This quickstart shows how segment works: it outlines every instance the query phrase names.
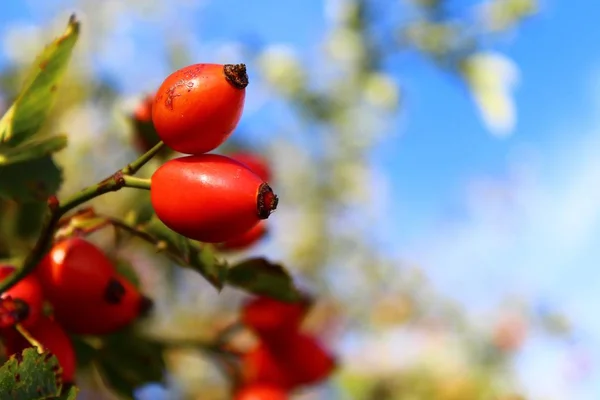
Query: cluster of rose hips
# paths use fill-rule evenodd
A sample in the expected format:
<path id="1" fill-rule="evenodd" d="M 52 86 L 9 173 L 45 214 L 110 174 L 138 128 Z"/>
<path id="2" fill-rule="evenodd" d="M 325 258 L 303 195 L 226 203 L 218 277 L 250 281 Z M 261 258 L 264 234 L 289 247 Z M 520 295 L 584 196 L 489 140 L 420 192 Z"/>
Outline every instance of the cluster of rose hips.
<path id="1" fill-rule="evenodd" d="M 76 356 L 70 335 L 106 335 L 122 329 L 147 312 L 152 305 L 151 300 L 140 293 L 136 287 L 119 273 L 110 259 L 96 246 L 81 238 L 67 238 L 56 243 L 37 266 L 35 270 L 8 290 L 2 294 L 0 301 L 1 307 L 0 334 L 7 356 L 18 354 L 36 342 L 46 350 L 55 355 L 62 370 L 62 382 L 73 383 L 76 367 Z M 0 279 L 4 279 L 13 273 L 15 268 L 4 264 L 0 269 Z"/>
<path id="2" fill-rule="evenodd" d="M 167 77 L 154 96 L 151 109 L 152 123 L 158 137 L 170 149 L 187 155 L 166 161 L 151 175 L 150 200 L 156 216 L 170 229 L 190 239 L 208 243 L 218 243 L 225 249 L 240 249 L 254 242 L 266 232 L 264 222 L 277 207 L 278 199 L 266 181 L 270 178 L 270 171 L 260 158 L 237 155 L 238 159 L 216 154 L 206 154 L 221 145 L 233 132 L 241 118 L 248 81 L 245 65 L 195 64 L 179 70 Z M 79 236 L 57 241 L 34 271 L 3 294 L 0 303 L 0 334 L 7 354 L 14 354 L 34 345 L 41 346 L 56 355 L 62 370 L 62 381 L 72 383 L 76 369 L 76 357 L 69 334 L 82 335 L 104 335 L 120 330 L 148 310 L 151 302 L 118 273 L 110 259 L 97 247 Z M 10 266 L 2 266 L 0 279 L 4 279 L 16 270 Z M 287 389 L 296 382 L 280 386 Z M 45 305 L 50 305 L 51 311 L 46 312 Z"/>
<path id="3" fill-rule="evenodd" d="M 324 348 L 316 337 L 303 331 L 301 327 L 304 319 L 310 309 L 311 301 L 306 298 L 299 302 L 289 303 L 282 302 L 266 297 L 258 297 L 246 303 L 241 312 L 241 319 L 244 325 L 254 332 L 259 340 L 257 345 L 242 355 L 242 383 L 235 393 L 235 400 L 288 400 L 289 393 L 298 388 L 318 383 L 329 377 L 336 365 L 335 357 Z"/>
<path id="4" fill-rule="evenodd" d="M 277 207 L 278 199 L 267 182 L 271 174 L 265 163 L 258 157 L 246 154 L 227 156 L 207 153 L 215 149 L 226 141 L 238 125 L 245 104 L 245 88 L 249 84 L 245 65 L 196 64 L 181 69 L 168 76 L 154 95 L 151 110 L 152 123 L 158 137 L 169 149 L 188 155 L 168 160 L 154 172 L 151 179 L 150 199 L 156 216 L 172 230 L 191 239 L 208 243 L 219 243 L 224 250 L 242 248 L 263 235 L 266 230 L 264 222 Z"/>

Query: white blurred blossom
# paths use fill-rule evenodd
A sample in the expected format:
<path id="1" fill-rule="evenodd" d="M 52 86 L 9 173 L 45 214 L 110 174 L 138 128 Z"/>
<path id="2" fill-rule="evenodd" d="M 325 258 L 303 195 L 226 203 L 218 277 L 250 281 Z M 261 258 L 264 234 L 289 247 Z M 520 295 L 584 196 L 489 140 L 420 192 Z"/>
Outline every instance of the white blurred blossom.
<path id="1" fill-rule="evenodd" d="M 362 58 L 365 54 L 365 49 L 362 36 L 357 32 L 353 30 L 345 28 L 341 28 L 333 31 L 333 32 L 326 42 L 326 49 L 329 55 L 335 60 L 343 63 L 354 64 Z"/>
<path id="2" fill-rule="evenodd" d="M 325 0 L 324 14 L 327 20 L 331 21 L 332 23 L 339 24 L 346 22 L 350 17 L 356 13 L 358 6 L 358 2 L 355 0 Z"/>
<path id="3" fill-rule="evenodd" d="M 493 32 L 499 32 L 511 28 L 523 18 L 538 12 L 538 0 L 490 0 L 476 6 L 476 12 L 477 18 L 483 26 L 485 30 Z"/>
<path id="4" fill-rule="evenodd" d="M 417 366 L 426 366 L 440 372 L 449 372 L 464 371 L 469 363 L 457 337 L 448 333 L 422 328 L 407 330 L 399 328 L 395 330 L 390 330 L 384 333 L 379 333 L 375 336 L 366 336 L 361 338 L 348 350 L 342 353 L 343 364 L 349 372 L 365 376 L 376 376 L 383 374 L 392 373 Z"/>
<path id="5" fill-rule="evenodd" d="M 263 73 L 265 80 L 273 87 L 284 93 L 292 93 L 300 89 L 305 81 L 303 69 L 295 51 L 292 47 L 284 45 L 273 45 L 266 48 L 259 56 L 257 62 L 259 67 Z"/>
<path id="6" fill-rule="evenodd" d="M 517 66 L 512 60 L 501 54 L 489 52 L 490 53 L 476 53 L 463 60 L 461 67 L 461 72 L 469 87 L 484 122 L 490 131 L 497 136 L 507 136 L 511 134 L 516 122 L 516 112 L 512 92 L 519 80 L 519 71 Z"/>
<path id="7" fill-rule="evenodd" d="M 375 106 L 390 110 L 397 108 L 400 97 L 400 92 L 397 83 L 388 75 L 380 73 L 370 73 L 364 84 L 364 95 L 366 100 L 371 104 Z"/>
<path id="8" fill-rule="evenodd" d="M 23 23 L 18 23 L 7 28 L 2 41 L 3 52 L 9 61 L 21 65 L 26 65 L 32 63 L 32 55 L 38 52 L 44 46 L 45 42 L 44 32 L 39 25 Z"/>

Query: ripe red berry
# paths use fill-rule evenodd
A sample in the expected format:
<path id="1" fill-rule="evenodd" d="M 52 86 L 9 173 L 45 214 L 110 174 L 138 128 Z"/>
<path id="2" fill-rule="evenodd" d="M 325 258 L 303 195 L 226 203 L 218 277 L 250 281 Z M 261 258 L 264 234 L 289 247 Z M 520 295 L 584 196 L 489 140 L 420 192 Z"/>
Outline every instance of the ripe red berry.
<path id="1" fill-rule="evenodd" d="M 114 276 L 111 285 L 113 297 L 113 301 L 109 302 L 101 300 L 91 303 L 72 303 L 70 307 L 55 307 L 55 317 L 67 331 L 75 334 L 86 335 L 102 335 L 115 332 L 127 326 L 144 313 L 149 304 L 149 299 L 144 296 L 127 280 L 119 276 Z"/>
<path id="2" fill-rule="evenodd" d="M 287 347 L 280 347 L 275 351 L 276 355 L 282 359 L 286 360 L 286 364 L 290 378 L 294 386 L 299 386 L 315 384 L 327 378 L 335 368 L 336 364 L 336 360 L 319 342 L 316 337 L 302 333 L 298 333 L 290 338 Z"/>
<path id="3" fill-rule="evenodd" d="M 315 384 L 327 378 L 334 371 L 336 364 L 336 360 L 329 352 L 325 350 L 314 336 L 298 332 L 287 332 L 275 340 L 265 340 L 245 355 L 243 359 L 243 368 L 245 381 L 250 383 L 264 383 L 275 384 L 288 389 L 292 389 L 302 386 Z"/>
<path id="4" fill-rule="evenodd" d="M 255 244 L 265 236 L 268 232 L 266 221 L 261 221 L 249 230 L 224 242 L 219 245 L 219 249 L 226 251 L 236 251 L 246 249 L 250 247 Z"/>
<path id="5" fill-rule="evenodd" d="M 36 340 L 46 349 L 55 355 L 62 370 L 62 379 L 64 383 L 72 383 L 76 370 L 76 357 L 72 342 L 70 338 L 61 326 L 55 321 L 49 317 L 43 316 L 36 323 L 28 329 L 29 334 Z M 2 330 L 2 337 L 5 347 L 7 355 L 19 353 L 32 346 L 19 332 L 13 329 Z"/>
<path id="6" fill-rule="evenodd" d="M 279 387 L 274 385 L 264 384 L 254 384 L 250 385 L 244 386 L 239 390 L 235 394 L 234 400 L 286 400 L 289 398 L 287 392 L 283 389 Z"/>
<path id="7" fill-rule="evenodd" d="M 246 353 L 242 357 L 242 380 L 247 384 L 263 384 L 274 385 L 286 389 L 291 389 L 293 386 L 291 377 L 289 375 L 289 371 L 285 368 L 285 364 L 274 354 L 271 348 L 260 342 L 258 345 Z"/>
<path id="8" fill-rule="evenodd" d="M 151 122 L 152 118 L 152 107 L 154 100 L 154 95 L 147 95 L 138 105 L 135 110 L 133 116 L 135 120 L 142 122 Z"/>
<path id="9" fill-rule="evenodd" d="M 266 159 L 261 156 L 260 155 L 248 152 L 241 151 L 228 155 L 232 158 L 242 163 L 248 167 L 252 171 L 258 175 L 263 181 L 268 182 L 271 180 L 272 176 L 271 169 L 269 164 Z"/>
<path id="10" fill-rule="evenodd" d="M 139 103 L 133 114 L 130 118 L 133 126 L 133 144 L 139 152 L 144 153 L 156 145 L 160 140 L 157 134 L 152 121 L 152 108 L 154 100 L 154 95 L 148 95 Z M 162 150 L 160 156 L 163 156 L 164 152 Z"/>
<path id="11" fill-rule="evenodd" d="M 16 308 L 12 310 L 14 322 L 19 322 L 25 327 L 29 327 L 36 323 L 42 314 L 43 304 L 44 299 L 41 284 L 35 274 L 29 274 L 8 290 L 1 295 L 2 299 L 13 299 L 11 300 L 23 303 L 16 303 Z M 15 271 L 14 266 L 2 265 L 0 268 L 0 281 L 5 279 Z"/>
<path id="12" fill-rule="evenodd" d="M 220 155 L 206 154 L 178 158 L 170 160 L 157 169 L 152 177 L 151 188 L 151 202 L 157 216 L 166 226 L 184 236 L 198 241 L 214 243 L 224 242 L 249 230 L 261 220 L 267 219 L 277 206 L 278 200 L 269 185 L 242 164 L 230 158 Z"/>
<path id="13" fill-rule="evenodd" d="M 153 122 L 159 136 L 167 146 L 176 151 L 187 154 L 202 154 L 213 150 L 225 141 L 235 129 L 243 112 L 245 97 L 245 87 L 249 84 L 245 65 L 198 64 L 194 64 L 181 69 L 168 76 L 157 91 L 152 111 Z"/>
<path id="14" fill-rule="evenodd" d="M 299 329 L 303 319 L 308 311 L 309 306 L 308 301 L 302 301 L 290 303 L 283 302 L 264 296 L 254 298 L 242 307 L 241 318 L 242 322 L 264 340 L 274 339 L 287 340 L 288 336 L 294 333 Z"/>
<path id="15" fill-rule="evenodd" d="M 110 295 L 110 283 L 116 272 L 114 265 L 98 247 L 81 238 L 69 238 L 55 244 L 37 267 L 36 272 L 42 285 L 46 298 L 52 303 L 55 308 L 68 308 L 76 304 L 82 304 L 95 303 Z"/>

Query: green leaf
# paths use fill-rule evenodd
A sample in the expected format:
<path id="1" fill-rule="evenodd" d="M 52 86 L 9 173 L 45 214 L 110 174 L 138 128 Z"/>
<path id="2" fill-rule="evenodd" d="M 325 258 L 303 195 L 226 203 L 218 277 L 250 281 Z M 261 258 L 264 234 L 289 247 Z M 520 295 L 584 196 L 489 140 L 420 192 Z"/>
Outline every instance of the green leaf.
<path id="1" fill-rule="evenodd" d="M 95 337 L 79 336 L 72 336 L 72 342 L 75 352 L 77 360 L 77 364 L 78 368 L 88 368 L 89 366 L 94 360 L 98 352 L 98 348 L 97 343 L 93 343 L 96 339 Z"/>
<path id="2" fill-rule="evenodd" d="M 27 348 L 22 353 L 12 356 L 0 369 L 0 400 L 31 400 L 55 398 L 60 395 L 62 385 L 56 376 L 56 372 L 61 369 L 55 356 L 48 352 L 42 354 L 38 354 L 36 349 L 32 348 Z"/>
<path id="3" fill-rule="evenodd" d="M 63 35 L 58 38 L 45 48 L 35 61 L 18 97 L 0 121 L 0 143 L 9 143 L 14 146 L 25 141 L 33 136 L 41 127 L 49 113 L 55 98 L 57 86 L 66 69 L 79 35 L 79 23 L 73 14 L 69 20 L 68 25 Z"/>
<path id="4" fill-rule="evenodd" d="M 55 194 L 58 190 L 62 181 L 62 171 L 54 162 L 50 156 L 44 157 L 8 165 L 0 166 L 0 197 L 7 198 L 19 202 L 42 201 L 46 201 L 49 196 Z"/>
<path id="5" fill-rule="evenodd" d="M 227 272 L 226 264 L 220 262 L 216 259 L 211 247 L 189 239 L 171 230 L 165 225 L 154 215 L 148 223 L 144 224 L 143 230 L 156 239 L 159 248 L 164 246 L 167 254 L 175 261 L 200 273 L 215 287 L 220 290 L 223 286 Z"/>
<path id="6" fill-rule="evenodd" d="M 16 218 L 13 233 L 16 237 L 26 239 L 36 239 L 38 234 L 39 234 L 48 208 L 47 202 L 43 201 L 37 202 L 30 202 L 18 205 L 16 209 Z"/>
<path id="7" fill-rule="evenodd" d="M 104 337 L 103 347 L 97 353 L 95 361 L 101 373 L 111 388 L 127 398 L 133 399 L 134 389 L 149 383 L 162 383 L 166 367 L 163 355 L 164 348 L 161 343 L 136 335 L 133 330 L 128 330 Z"/>
<path id="8" fill-rule="evenodd" d="M 68 390 L 64 391 L 60 397 L 59 396 L 59 400 L 76 400 L 79 390 L 76 386 L 71 386 Z"/>
<path id="9" fill-rule="evenodd" d="M 0 143 L 0 166 L 21 162 L 46 156 L 65 148 L 67 144 L 67 137 L 64 135 L 58 135 L 47 137 L 34 139 L 26 142 L 14 147 L 12 147 L 5 143 Z"/>
<path id="10" fill-rule="evenodd" d="M 132 265 L 129 261 L 120 258 L 115 260 L 114 264 L 116 269 L 119 274 L 126 279 L 133 285 L 140 290 L 140 279 Z"/>
<path id="11" fill-rule="evenodd" d="M 301 295 L 294 285 L 292 277 L 289 274 L 281 265 L 272 263 L 263 258 L 252 258 L 239 263 L 229 268 L 227 278 L 227 283 L 255 294 L 268 296 L 283 301 L 297 301 L 301 299 Z"/>

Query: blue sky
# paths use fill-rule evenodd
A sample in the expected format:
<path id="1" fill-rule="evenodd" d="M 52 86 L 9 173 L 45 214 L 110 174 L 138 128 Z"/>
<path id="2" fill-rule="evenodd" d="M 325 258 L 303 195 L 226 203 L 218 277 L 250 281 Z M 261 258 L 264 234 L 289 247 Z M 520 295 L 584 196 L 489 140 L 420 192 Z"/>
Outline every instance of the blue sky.
<path id="1" fill-rule="evenodd" d="M 501 139 L 487 132 L 468 93 L 454 78 L 441 72 L 424 60 L 410 57 L 395 73 L 401 83 L 406 106 L 400 124 L 390 128 L 394 135 L 375 149 L 371 161 L 387 177 L 390 193 L 388 217 L 380 229 L 387 251 L 418 261 L 431 272 L 437 284 L 476 309 L 485 307 L 506 293 L 526 294 L 534 301 L 550 299 L 568 312 L 583 329 L 586 346 L 591 346 L 593 357 L 600 362 L 600 322 L 596 309 L 600 279 L 596 264 L 600 258 L 600 134 L 600 29 L 594 27 L 600 19 L 600 2 L 582 0 L 577 8 L 565 1 L 548 0 L 542 4 L 542 11 L 496 48 L 518 63 L 521 81 L 514 93 L 518 116 L 516 128 L 510 137 Z M 249 2 L 219 0 L 189 11 L 181 10 L 175 19 L 172 9 L 165 11 L 165 21 L 178 21 L 174 27 L 141 22 L 132 29 L 127 20 L 120 24 L 115 37 L 122 45 L 131 44 L 134 51 L 126 58 L 106 47 L 96 61 L 99 68 L 122 73 L 119 83 L 126 94 L 140 91 L 140 81 L 146 82 L 142 90 L 151 90 L 167 72 L 159 45 L 164 28 L 195 36 L 201 44 L 235 40 L 250 34 L 267 42 L 285 43 L 305 52 L 315 50 L 326 27 L 322 1 L 301 0 Z M 50 5 L 41 0 L 0 5 L 0 36 L 17 23 L 40 23 L 65 10 L 65 1 Z M 526 349 L 521 364 L 525 378 L 538 384 L 561 372 L 540 367 L 548 357 L 560 358 L 562 353 L 541 350 L 536 345 Z M 597 398 L 600 384 L 582 383 L 586 393 L 575 398 Z M 208 57 L 209 46 L 198 45 L 198 58 Z"/>

